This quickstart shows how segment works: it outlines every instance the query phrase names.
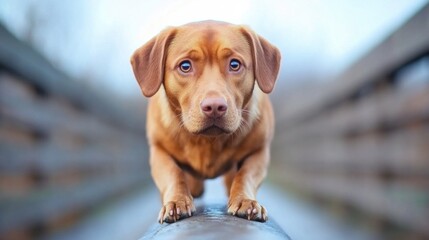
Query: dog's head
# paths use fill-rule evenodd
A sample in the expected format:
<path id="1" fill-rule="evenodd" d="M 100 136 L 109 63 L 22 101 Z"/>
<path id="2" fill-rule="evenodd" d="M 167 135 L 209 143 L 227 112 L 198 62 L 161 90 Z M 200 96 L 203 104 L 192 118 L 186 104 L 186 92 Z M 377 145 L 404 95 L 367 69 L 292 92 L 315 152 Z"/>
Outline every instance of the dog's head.
<path id="1" fill-rule="evenodd" d="M 135 51 L 131 58 L 131 62 L 135 76 L 145 97 L 152 97 L 159 89 L 163 85 L 171 108 L 179 118 L 185 128 L 190 132 L 196 134 L 215 135 L 235 132 L 242 122 L 245 107 L 250 101 L 256 81 L 263 92 L 268 93 L 272 91 L 278 74 L 280 63 L 280 51 L 266 40 L 256 34 L 247 27 L 212 21 L 204 21 L 166 29 Z"/>

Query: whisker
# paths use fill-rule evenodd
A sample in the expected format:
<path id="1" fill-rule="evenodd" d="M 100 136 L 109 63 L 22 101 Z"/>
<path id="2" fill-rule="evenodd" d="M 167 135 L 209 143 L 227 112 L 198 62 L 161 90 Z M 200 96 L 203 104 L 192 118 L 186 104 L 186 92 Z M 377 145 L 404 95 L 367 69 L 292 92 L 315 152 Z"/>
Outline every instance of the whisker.
<path id="1" fill-rule="evenodd" d="M 179 122 L 178 126 L 179 130 L 185 129 L 184 128 L 184 122 L 183 115 L 184 117 L 183 113 L 180 113 L 176 115 L 177 118 Z M 176 131 L 175 138 L 177 139 L 179 135 L 180 131 Z"/>
<path id="2" fill-rule="evenodd" d="M 247 116 L 251 116 L 252 112 L 250 110 L 244 109 L 240 109 L 242 114 L 244 115 L 247 114 Z M 256 119 L 255 120 L 259 121 L 260 119 L 260 115 L 258 114 L 254 114 L 254 116 L 252 116 Z"/>

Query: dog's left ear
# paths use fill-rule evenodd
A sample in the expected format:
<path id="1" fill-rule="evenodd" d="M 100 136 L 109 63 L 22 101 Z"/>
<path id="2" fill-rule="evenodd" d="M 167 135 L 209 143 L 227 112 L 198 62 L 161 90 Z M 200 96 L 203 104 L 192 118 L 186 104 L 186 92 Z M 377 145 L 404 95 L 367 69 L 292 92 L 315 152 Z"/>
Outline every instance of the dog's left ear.
<path id="1" fill-rule="evenodd" d="M 130 59 L 134 74 L 138 82 L 143 93 L 147 97 L 151 97 L 157 92 L 161 85 L 163 81 L 164 76 L 164 72 L 165 60 L 168 49 L 170 43 L 174 37 L 176 31 L 175 28 L 167 28 L 141 47 L 136 50 Z"/>
<path id="2" fill-rule="evenodd" d="M 273 89 L 277 78 L 280 66 L 281 56 L 280 51 L 276 47 L 271 44 L 265 39 L 258 35 L 248 28 L 244 26 L 241 26 L 241 31 L 246 38 L 251 48 L 253 61 L 254 74 L 258 84 L 261 90 L 266 93 L 270 93 Z"/>

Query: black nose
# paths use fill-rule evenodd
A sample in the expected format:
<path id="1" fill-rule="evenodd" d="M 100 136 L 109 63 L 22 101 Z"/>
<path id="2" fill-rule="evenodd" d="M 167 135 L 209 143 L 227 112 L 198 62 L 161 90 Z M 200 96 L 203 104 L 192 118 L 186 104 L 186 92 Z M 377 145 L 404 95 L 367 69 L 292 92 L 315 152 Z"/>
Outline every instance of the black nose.
<path id="1" fill-rule="evenodd" d="M 227 104 L 225 99 L 221 98 L 207 98 L 202 101 L 200 105 L 201 109 L 206 116 L 212 118 L 218 118 L 222 116 L 226 113 L 227 109 Z"/>

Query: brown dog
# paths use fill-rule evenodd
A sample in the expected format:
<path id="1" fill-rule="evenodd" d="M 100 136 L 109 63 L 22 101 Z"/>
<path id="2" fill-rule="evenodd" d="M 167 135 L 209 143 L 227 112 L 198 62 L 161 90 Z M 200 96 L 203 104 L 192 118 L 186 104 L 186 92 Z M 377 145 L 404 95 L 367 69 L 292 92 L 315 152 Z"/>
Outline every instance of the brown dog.
<path id="1" fill-rule="evenodd" d="M 256 192 L 266 174 L 270 156 L 269 150 L 274 128 L 274 119 L 271 104 L 266 94 L 272 91 L 278 74 L 280 63 L 280 53 L 278 49 L 246 27 L 213 21 L 204 21 L 181 26 L 168 28 L 135 51 L 131 59 L 134 73 L 144 95 L 151 98 L 147 114 L 147 132 L 150 148 L 150 158 L 151 172 L 156 185 L 161 193 L 163 206 L 159 215 L 159 222 L 173 222 L 179 219 L 191 216 L 194 209 L 193 198 L 202 195 L 204 188 L 204 179 L 217 177 L 223 175 L 229 196 L 228 213 L 244 218 L 261 221 L 267 220 L 267 211 L 256 200 Z"/>

